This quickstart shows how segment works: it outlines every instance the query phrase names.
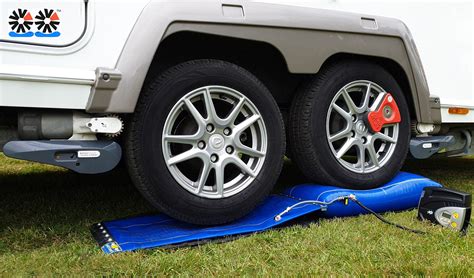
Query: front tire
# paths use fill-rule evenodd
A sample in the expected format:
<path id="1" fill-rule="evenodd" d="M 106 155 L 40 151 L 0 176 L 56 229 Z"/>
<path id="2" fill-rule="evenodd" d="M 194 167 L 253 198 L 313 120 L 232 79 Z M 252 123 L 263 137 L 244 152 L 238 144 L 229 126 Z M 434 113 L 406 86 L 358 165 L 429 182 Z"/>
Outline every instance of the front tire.
<path id="1" fill-rule="evenodd" d="M 212 225 L 225 223 L 241 217 L 249 212 L 269 194 L 278 177 L 282 167 L 285 145 L 283 121 L 277 105 L 267 88 L 249 72 L 233 64 L 216 60 L 195 60 L 175 66 L 153 81 L 149 87 L 142 93 L 129 127 L 126 150 L 129 171 L 134 182 L 143 195 L 154 207 L 175 218 L 195 224 Z"/>
<path id="2" fill-rule="evenodd" d="M 292 158 L 306 177 L 315 182 L 349 188 L 360 189 L 374 188 L 387 182 L 393 178 L 402 166 L 407 154 L 410 136 L 410 120 L 408 107 L 402 91 L 393 76 L 379 65 L 361 61 L 345 61 L 333 64 L 324 69 L 312 80 L 301 89 L 295 98 L 291 108 L 289 126 L 289 136 Z M 401 122 L 386 126 L 379 132 L 372 131 L 368 126 L 366 115 L 373 106 L 377 96 L 390 93 L 398 105 L 401 117 Z"/>

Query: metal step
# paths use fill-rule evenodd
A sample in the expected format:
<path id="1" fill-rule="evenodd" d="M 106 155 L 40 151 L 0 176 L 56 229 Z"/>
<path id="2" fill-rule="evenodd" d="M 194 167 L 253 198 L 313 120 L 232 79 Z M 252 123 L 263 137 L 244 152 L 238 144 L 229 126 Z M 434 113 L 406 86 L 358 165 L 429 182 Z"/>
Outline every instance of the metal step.
<path id="1" fill-rule="evenodd" d="M 104 173 L 111 170 L 119 163 L 122 153 L 120 145 L 112 141 L 81 141 L 55 140 L 47 141 L 10 141 L 4 146 L 3 151 L 6 156 L 13 158 L 32 161 L 59 166 L 72 170 L 79 173 L 90 174 Z"/>
<path id="2" fill-rule="evenodd" d="M 447 135 L 445 136 L 436 136 L 418 137 L 411 139 L 410 144 L 410 152 L 412 156 L 418 159 L 426 159 L 437 153 L 444 148 L 446 148 L 456 143 L 455 137 L 451 135 Z"/>

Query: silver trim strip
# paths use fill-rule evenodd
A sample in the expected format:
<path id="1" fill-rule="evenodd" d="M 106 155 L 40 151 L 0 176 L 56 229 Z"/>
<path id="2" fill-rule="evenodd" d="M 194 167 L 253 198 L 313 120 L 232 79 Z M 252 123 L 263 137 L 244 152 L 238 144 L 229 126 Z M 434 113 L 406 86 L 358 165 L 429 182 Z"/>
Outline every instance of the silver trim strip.
<path id="1" fill-rule="evenodd" d="M 463 105 L 447 104 L 443 104 L 439 107 L 444 108 L 448 108 L 457 107 L 464 108 L 472 110 L 474 109 L 474 106 L 467 105 Z"/>
<path id="2" fill-rule="evenodd" d="M 74 78 L 54 77 L 46 76 L 30 75 L 10 74 L 4 73 L 0 73 L 0 80 L 24 81 L 36 82 L 55 83 L 65 84 L 86 85 L 94 85 L 95 80 L 91 79 L 78 79 Z"/>

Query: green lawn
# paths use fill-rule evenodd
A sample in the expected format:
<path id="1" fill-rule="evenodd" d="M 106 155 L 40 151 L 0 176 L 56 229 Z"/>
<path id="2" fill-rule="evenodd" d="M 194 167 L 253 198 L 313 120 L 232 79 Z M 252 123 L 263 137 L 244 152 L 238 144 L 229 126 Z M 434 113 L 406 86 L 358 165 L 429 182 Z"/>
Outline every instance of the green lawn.
<path id="1" fill-rule="evenodd" d="M 474 277 L 474 227 L 466 237 L 460 237 L 456 232 L 416 221 L 416 210 L 385 214 L 390 220 L 415 228 L 429 231 L 429 235 L 418 235 L 400 230 L 382 223 L 371 216 L 320 220 L 309 226 L 297 226 L 250 236 L 222 244 L 209 244 L 198 247 L 173 250 L 151 250 L 107 256 L 102 254 L 89 232 L 89 226 L 96 222 L 144 213 L 151 210 L 130 183 L 124 168 L 105 175 L 95 176 L 80 175 L 57 168 L 7 159 L 0 155 L 0 276 L 47 275 L 52 273 L 62 275 L 143 275 L 228 276 L 243 275 L 282 276 L 333 275 L 417 275 Z M 425 175 L 452 188 L 474 192 L 474 159 L 444 159 L 438 160 L 408 162 L 405 170 Z M 278 185 L 279 189 L 303 181 L 301 175 L 291 163 L 286 164 Z"/>

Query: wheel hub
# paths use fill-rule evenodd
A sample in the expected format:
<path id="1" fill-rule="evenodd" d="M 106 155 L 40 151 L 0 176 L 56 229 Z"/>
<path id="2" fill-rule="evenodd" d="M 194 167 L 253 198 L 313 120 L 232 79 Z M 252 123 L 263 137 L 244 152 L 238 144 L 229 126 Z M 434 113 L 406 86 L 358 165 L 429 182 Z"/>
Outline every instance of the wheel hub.
<path id="1" fill-rule="evenodd" d="M 223 136 L 219 134 L 213 134 L 209 139 L 209 144 L 213 149 L 217 151 L 222 150 L 224 146 L 225 140 Z"/>
<path id="2" fill-rule="evenodd" d="M 355 130 L 357 134 L 362 135 L 366 135 L 368 133 L 368 129 L 365 124 L 362 120 L 361 120 L 357 122 L 355 126 Z"/>

